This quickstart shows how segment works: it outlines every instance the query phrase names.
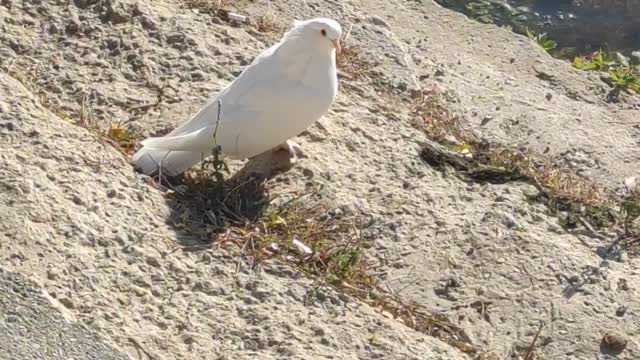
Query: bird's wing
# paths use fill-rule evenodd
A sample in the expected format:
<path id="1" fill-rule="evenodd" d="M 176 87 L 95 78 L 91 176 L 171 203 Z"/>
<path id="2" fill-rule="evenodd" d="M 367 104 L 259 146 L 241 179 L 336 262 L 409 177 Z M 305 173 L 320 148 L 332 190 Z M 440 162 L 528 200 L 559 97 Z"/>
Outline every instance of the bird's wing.
<path id="1" fill-rule="evenodd" d="M 208 147 L 212 137 L 213 133 L 208 127 L 204 127 L 195 131 L 187 132 L 183 134 L 173 136 L 157 137 L 148 138 L 140 143 L 146 148 L 158 150 L 185 151 L 194 151 L 198 152 L 202 149 Z"/>
<path id="2" fill-rule="evenodd" d="M 268 86 L 279 77 L 278 67 L 276 61 L 275 53 L 280 44 L 279 42 L 264 51 L 252 61 L 250 65 L 241 73 L 239 77 L 225 87 L 217 94 L 211 97 L 204 106 L 185 123 L 165 136 L 177 136 L 187 134 L 208 127 L 215 126 L 218 118 L 218 103 L 222 104 L 220 122 L 234 121 L 232 120 L 237 117 L 225 116 L 224 113 L 233 111 L 234 107 L 243 103 L 240 99 L 241 94 L 251 93 L 252 89 L 258 84 L 265 84 Z"/>

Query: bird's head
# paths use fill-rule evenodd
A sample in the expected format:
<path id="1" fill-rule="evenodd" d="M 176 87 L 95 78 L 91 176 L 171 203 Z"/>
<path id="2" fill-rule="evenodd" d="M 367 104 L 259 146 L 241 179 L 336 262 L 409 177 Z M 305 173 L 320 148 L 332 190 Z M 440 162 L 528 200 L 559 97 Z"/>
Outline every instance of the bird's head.
<path id="1" fill-rule="evenodd" d="M 342 31 L 341 26 L 334 20 L 326 18 L 315 18 L 304 21 L 294 21 L 294 26 L 290 33 L 305 42 L 317 46 L 320 51 L 326 49 L 330 51 L 335 49 L 337 55 L 341 52 L 340 41 Z"/>

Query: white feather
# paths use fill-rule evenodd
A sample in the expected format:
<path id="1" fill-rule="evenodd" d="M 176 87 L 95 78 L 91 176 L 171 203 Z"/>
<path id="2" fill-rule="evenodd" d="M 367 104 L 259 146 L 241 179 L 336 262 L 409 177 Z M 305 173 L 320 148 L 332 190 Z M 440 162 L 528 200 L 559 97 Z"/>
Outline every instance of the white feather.
<path id="1" fill-rule="evenodd" d="M 263 52 L 249 65 L 239 77 L 213 97 L 188 121 L 164 137 L 150 138 L 142 142 L 143 146 L 131 159 L 134 166 L 147 174 L 155 172 L 161 163 L 169 175 L 176 175 L 195 165 L 205 156 L 209 154 L 215 143 L 220 146 L 224 155 L 235 158 L 248 158 L 275 147 L 303 131 L 328 111 L 337 94 L 337 80 L 335 62 L 335 53 L 329 40 L 320 35 L 320 30 L 326 27 L 332 31 L 330 36 L 340 36 L 341 30 L 337 23 L 328 19 L 313 19 L 297 23 L 295 27 L 284 35 L 281 41 Z M 218 120 L 218 104 L 222 104 Z"/>

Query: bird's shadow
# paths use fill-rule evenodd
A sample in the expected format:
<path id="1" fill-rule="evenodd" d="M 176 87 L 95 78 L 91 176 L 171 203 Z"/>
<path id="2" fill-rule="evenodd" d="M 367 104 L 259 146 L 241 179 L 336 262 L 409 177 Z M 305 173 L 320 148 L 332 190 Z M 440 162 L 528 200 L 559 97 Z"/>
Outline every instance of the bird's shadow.
<path id="1" fill-rule="evenodd" d="M 192 251 L 205 250 L 212 246 L 214 235 L 224 232 L 231 226 L 243 226 L 253 223 L 263 216 L 271 199 L 266 185 L 269 180 L 291 169 L 293 164 L 287 151 L 267 151 L 252 158 L 230 177 L 221 183 L 216 180 L 213 171 L 204 169 L 174 178 L 157 179 L 157 182 L 171 190 L 165 198 L 171 212 L 166 222 L 176 230 L 178 245 L 183 249 Z"/>

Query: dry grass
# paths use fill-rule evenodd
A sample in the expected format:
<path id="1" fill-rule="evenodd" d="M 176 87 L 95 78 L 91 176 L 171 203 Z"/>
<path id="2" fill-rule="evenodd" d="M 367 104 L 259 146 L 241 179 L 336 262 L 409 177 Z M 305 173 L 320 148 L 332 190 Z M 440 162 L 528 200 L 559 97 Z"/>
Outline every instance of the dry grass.
<path id="1" fill-rule="evenodd" d="M 560 224 L 569 229 L 581 226 L 598 236 L 596 229 L 616 230 L 621 236 L 615 242 L 632 254 L 640 254 L 640 231 L 638 223 L 640 216 L 640 189 L 636 189 L 623 197 L 616 196 L 587 179 L 559 165 L 546 156 L 524 149 L 505 146 L 480 140 L 469 131 L 462 126 L 461 118 L 446 108 L 446 95 L 430 91 L 424 98 L 414 101 L 411 110 L 414 125 L 422 130 L 433 142 L 426 143 L 423 147 L 422 157 L 434 167 L 451 166 L 465 175 L 475 180 L 501 183 L 515 180 L 526 181 L 536 186 L 552 212 L 563 215 L 560 219 Z"/>
<path id="2" fill-rule="evenodd" d="M 339 211 L 330 211 L 313 199 L 315 194 L 309 193 L 289 201 L 274 209 L 266 210 L 270 202 L 270 197 L 265 187 L 265 180 L 255 177 L 247 179 L 228 179 L 219 187 L 219 179 L 211 165 L 206 165 L 203 169 L 192 171 L 180 179 L 180 183 L 172 186 L 171 196 L 175 197 L 174 208 L 182 209 L 174 218 L 174 224 L 181 228 L 190 228 L 236 255 L 241 262 L 253 269 L 275 262 L 287 265 L 317 280 L 318 286 L 329 286 L 376 308 L 387 317 L 397 320 L 417 331 L 440 338 L 468 353 L 473 353 L 477 350 L 466 341 L 461 330 L 441 316 L 436 315 L 414 303 L 406 303 L 398 296 L 380 286 L 375 275 L 377 263 L 366 256 L 367 243 L 362 235 L 362 218 L 357 215 L 346 215 Z"/>
<path id="3" fill-rule="evenodd" d="M 387 317 L 397 320 L 415 330 L 444 340 L 468 353 L 473 353 L 477 350 L 464 339 L 461 330 L 441 316 L 435 315 L 414 303 L 406 303 L 398 296 L 384 289 L 379 285 L 375 276 L 375 263 L 366 257 L 365 251 L 368 246 L 361 235 L 361 219 L 357 216 L 349 216 L 332 213 L 322 206 L 312 205 L 300 198 L 269 212 L 258 220 L 241 227 L 233 227 L 222 233 L 213 234 L 214 241 L 228 248 L 229 244 L 252 268 L 270 261 L 276 261 L 287 264 L 318 280 L 323 284 L 354 297 L 376 308 Z"/>
<path id="4" fill-rule="evenodd" d="M 353 26 L 352 24 L 348 29 L 343 37 L 340 41 L 341 52 L 337 55 L 336 64 L 338 71 L 344 76 L 352 80 L 358 80 L 366 76 L 372 67 L 371 63 L 366 60 L 357 46 L 352 45 L 349 40 Z"/>
<path id="5" fill-rule="evenodd" d="M 563 168 L 548 158 L 525 149 L 520 149 L 482 141 L 462 126 L 461 118 L 447 109 L 445 95 L 435 92 L 429 92 L 421 99 L 415 101 L 411 110 L 414 125 L 424 131 L 429 138 L 443 145 L 443 147 L 425 146 L 423 150 L 423 158 L 436 166 L 451 165 L 473 179 L 481 181 L 502 182 L 517 180 L 529 181 L 539 189 L 553 209 L 567 210 L 571 213 L 577 213 L 595 226 L 600 227 L 610 225 L 615 221 L 609 218 L 608 213 L 615 203 L 610 194 L 587 179 L 578 175 L 574 172 Z"/>
<path id="6" fill-rule="evenodd" d="M 342 50 L 340 54 L 337 56 L 336 63 L 338 69 L 349 78 L 353 80 L 357 80 L 364 78 L 371 68 L 371 64 L 365 60 L 360 51 L 357 47 L 346 42 L 346 36 L 345 39 L 340 41 Z"/>
<path id="7" fill-rule="evenodd" d="M 140 131 L 131 127 L 131 126 L 124 124 L 117 123 L 115 124 L 111 124 L 105 132 L 104 136 L 111 141 L 113 146 L 123 153 L 129 156 L 133 154 L 137 149 L 142 138 Z"/>
<path id="8" fill-rule="evenodd" d="M 272 12 L 270 11 L 265 14 L 252 19 L 251 24 L 255 29 L 257 31 L 264 34 L 268 34 L 270 38 L 278 38 L 282 36 L 287 29 L 287 26 Z"/>
<path id="9" fill-rule="evenodd" d="M 200 12 L 207 13 L 217 16 L 221 10 L 232 8 L 238 10 L 245 7 L 249 2 L 249 0 L 183 0 L 184 3 L 190 8 L 199 10 Z"/>
<path id="10" fill-rule="evenodd" d="M 36 96 L 38 104 L 59 118 L 67 122 L 86 129 L 99 142 L 103 144 L 108 144 L 121 153 L 126 156 L 131 155 L 135 150 L 141 138 L 140 132 L 123 123 L 119 123 L 111 124 L 106 130 L 100 127 L 95 118 L 93 113 L 87 103 L 87 97 L 85 92 L 81 101 L 81 108 L 79 112 L 75 114 L 70 114 L 66 112 L 52 101 L 46 89 L 38 85 L 37 80 L 37 74 L 26 75 L 26 71 L 22 71 L 13 67 L 8 67 L 7 74 L 19 82 L 29 91 Z"/>
<path id="11" fill-rule="evenodd" d="M 424 130 L 427 135 L 433 140 L 438 142 L 451 141 L 451 137 L 459 141 L 476 142 L 476 140 L 471 138 L 471 134 L 463 128 L 459 115 L 452 113 L 446 106 L 446 95 L 435 91 L 425 92 L 423 97 L 415 99 L 411 107 L 411 113 L 413 116 L 413 125 Z"/>

